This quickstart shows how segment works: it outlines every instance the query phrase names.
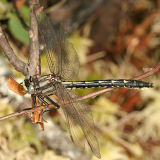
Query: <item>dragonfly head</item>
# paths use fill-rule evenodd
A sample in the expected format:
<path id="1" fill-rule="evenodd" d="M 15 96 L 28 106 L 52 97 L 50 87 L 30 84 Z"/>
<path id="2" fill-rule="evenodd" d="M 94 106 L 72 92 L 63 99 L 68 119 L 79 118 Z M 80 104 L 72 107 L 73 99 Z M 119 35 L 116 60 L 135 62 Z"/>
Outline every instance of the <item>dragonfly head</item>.
<path id="1" fill-rule="evenodd" d="M 30 94 L 34 94 L 34 88 L 32 84 L 32 80 L 31 76 L 26 76 L 23 82 L 22 83 L 23 86 L 25 91 L 29 93 Z"/>

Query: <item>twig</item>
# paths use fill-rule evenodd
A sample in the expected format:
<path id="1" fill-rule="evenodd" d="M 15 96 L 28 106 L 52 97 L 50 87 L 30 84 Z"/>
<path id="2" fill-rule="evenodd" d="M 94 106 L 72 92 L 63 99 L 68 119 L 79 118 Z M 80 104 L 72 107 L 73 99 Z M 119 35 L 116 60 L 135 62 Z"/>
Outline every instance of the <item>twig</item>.
<path id="1" fill-rule="evenodd" d="M 24 75 L 28 75 L 28 74 L 32 76 L 38 74 L 40 74 L 40 58 L 39 49 L 38 32 L 38 25 L 36 12 L 36 8 L 39 3 L 38 4 L 38 0 L 30 0 L 30 9 L 31 13 L 30 15 L 31 23 L 31 27 L 29 31 L 30 45 L 30 54 L 29 65 L 20 60 L 15 54 L 8 41 L 3 31 L 1 25 L 0 28 L 0 45 L 9 61 L 14 67 L 16 70 L 24 74 Z"/>
<path id="2" fill-rule="evenodd" d="M 158 63 L 154 68 L 149 71 L 145 72 L 145 73 L 135 77 L 132 79 L 137 80 L 142 79 L 150 76 L 156 73 L 160 70 L 160 63 Z"/>
<path id="3" fill-rule="evenodd" d="M 0 24 L 0 45 L 4 52 L 4 53 L 8 59 L 11 64 L 13 65 L 16 70 L 24 74 L 25 75 L 27 75 L 28 72 L 27 67 L 28 65 L 19 59 L 14 52 L 9 43 L 2 29 L 2 27 Z"/>
<path id="4" fill-rule="evenodd" d="M 40 68 L 40 57 L 39 48 L 38 31 L 38 23 L 37 16 L 38 18 L 37 12 L 37 8 L 39 5 L 39 0 L 31 0 L 29 1 L 30 7 L 30 27 L 31 27 L 29 32 L 30 44 L 30 52 L 29 65 L 28 69 L 30 77 L 31 76 L 36 75 L 41 73 Z"/>
<path id="5" fill-rule="evenodd" d="M 39 3 L 38 2 L 40 1 L 36 0 L 30 0 L 30 9 L 31 13 L 30 15 L 31 23 L 31 27 L 29 31 L 30 45 L 30 54 L 29 65 L 25 63 L 18 58 L 13 51 L 13 50 L 9 44 L 5 35 L 0 25 L 0 45 L 11 64 L 14 66 L 17 71 L 19 71 L 25 75 L 29 75 L 28 74 L 32 76 L 33 75 L 40 74 L 40 59 L 39 50 L 38 31 L 38 26 L 37 17 L 39 12 L 36 12 L 37 7 Z M 11 114 L 1 119 L 5 119 L 20 115 L 25 114 L 31 113 L 32 111 L 29 112 L 29 110 L 22 110 L 24 111 L 17 112 L 13 114 Z"/>
<path id="6" fill-rule="evenodd" d="M 11 118 L 17 116 L 23 115 L 24 114 L 28 114 L 32 112 L 30 112 L 31 108 L 27 110 L 24 110 L 20 111 L 13 113 L 12 113 L 6 116 L 0 117 L 0 121 Z M 28 113 L 28 111 L 29 111 L 29 112 Z"/>

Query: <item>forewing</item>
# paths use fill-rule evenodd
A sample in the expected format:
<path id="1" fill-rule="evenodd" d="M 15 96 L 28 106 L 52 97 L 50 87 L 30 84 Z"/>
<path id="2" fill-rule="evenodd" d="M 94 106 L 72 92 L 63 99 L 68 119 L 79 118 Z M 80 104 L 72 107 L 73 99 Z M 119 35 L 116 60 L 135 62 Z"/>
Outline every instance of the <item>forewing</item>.
<path id="1" fill-rule="evenodd" d="M 78 74 L 79 68 L 79 61 L 77 53 L 73 46 L 70 42 L 66 41 L 65 40 L 64 46 L 61 48 L 64 48 L 64 50 L 62 50 L 63 54 L 62 56 L 63 56 L 62 60 L 61 65 L 62 68 L 60 69 L 61 73 L 62 76 L 64 80 L 67 80 L 76 79 Z"/>
<path id="2" fill-rule="evenodd" d="M 98 142 L 96 136 L 95 132 L 95 128 L 91 112 L 89 108 L 90 107 L 84 107 L 86 106 L 82 103 L 78 102 L 72 103 L 74 101 L 72 100 L 78 97 L 72 92 L 68 92 L 65 87 L 61 84 L 57 84 L 59 85 L 56 85 L 57 95 L 58 96 L 61 103 L 63 103 L 61 106 L 64 112 L 66 118 L 69 131 L 72 141 L 78 145 L 82 142 L 79 143 L 77 137 L 78 137 L 77 133 L 82 132 L 85 137 L 93 153 L 99 158 L 100 158 L 100 151 Z M 74 129 L 78 127 L 78 132 Z M 66 103 L 67 101 L 67 105 Z M 68 103 L 69 101 L 69 105 Z"/>
<path id="3" fill-rule="evenodd" d="M 46 55 L 50 71 L 56 75 L 60 76 L 63 80 L 68 80 L 76 77 L 79 69 L 79 62 L 77 54 L 71 43 L 67 41 L 66 36 L 66 34 L 62 26 L 63 25 L 53 25 L 51 21 L 48 17 L 44 17 L 46 18 L 39 24 L 40 36 L 41 34 L 40 38 L 44 48 L 43 51 Z"/>

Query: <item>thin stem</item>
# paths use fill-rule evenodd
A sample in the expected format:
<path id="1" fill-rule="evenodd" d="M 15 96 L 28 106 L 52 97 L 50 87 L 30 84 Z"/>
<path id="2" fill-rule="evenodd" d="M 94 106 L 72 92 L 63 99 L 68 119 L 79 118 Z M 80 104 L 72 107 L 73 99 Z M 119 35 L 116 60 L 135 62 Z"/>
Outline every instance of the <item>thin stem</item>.
<path id="1" fill-rule="evenodd" d="M 30 44 L 30 52 L 29 65 L 28 69 L 29 71 L 29 75 L 31 76 L 36 75 L 41 73 L 40 68 L 40 57 L 39 48 L 38 31 L 38 22 L 37 17 L 38 15 L 36 14 L 37 8 L 39 5 L 39 1 L 37 0 L 30 0 L 30 28 L 29 32 Z"/>
<path id="2" fill-rule="evenodd" d="M 27 75 L 28 71 L 27 68 L 27 64 L 20 60 L 16 55 L 10 45 L 5 35 L 5 34 L 2 29 L 2 27 L 0 24 L 0 46 L 3 50 L 4 54 L 5 54 L 9 61 L 14 67 L 16 70 L 24 74 L 25 75 Z"/>

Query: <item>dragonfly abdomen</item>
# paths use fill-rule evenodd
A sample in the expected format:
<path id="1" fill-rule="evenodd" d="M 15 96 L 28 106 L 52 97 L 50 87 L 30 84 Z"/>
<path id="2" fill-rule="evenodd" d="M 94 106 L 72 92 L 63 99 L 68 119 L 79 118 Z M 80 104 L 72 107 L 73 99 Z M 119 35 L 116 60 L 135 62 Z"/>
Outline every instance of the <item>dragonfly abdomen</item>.
<path id="1" fill-rule="evenodd" d="M 115 88 L 123 88 L 121 87 L 126 88 L 153 88 L 152 83 L 144 82 L 145 81 L 132 80 L 128 80 L 120 79 L 118 80 L 102 80 L 98 81 L 100 80 L 86 81 L 64 81 L 62 82 L 65 87 L 68 88 L 72 89 L 81 88 L 93 88 L 98 87 Z"/>

